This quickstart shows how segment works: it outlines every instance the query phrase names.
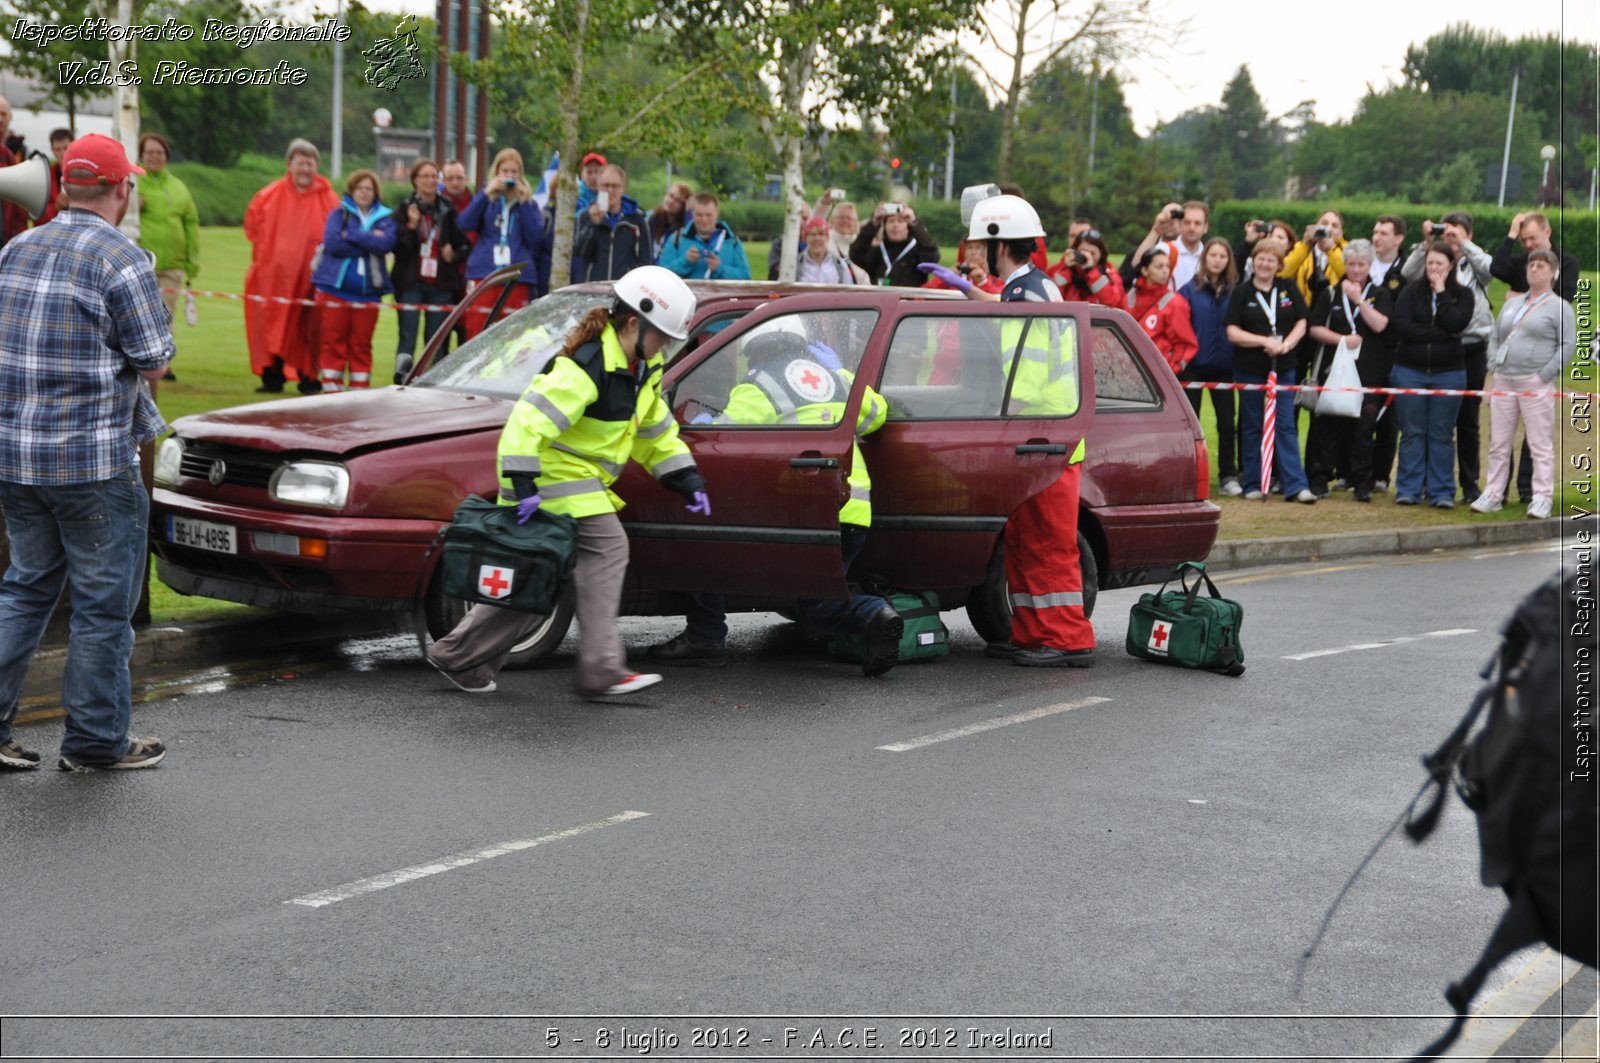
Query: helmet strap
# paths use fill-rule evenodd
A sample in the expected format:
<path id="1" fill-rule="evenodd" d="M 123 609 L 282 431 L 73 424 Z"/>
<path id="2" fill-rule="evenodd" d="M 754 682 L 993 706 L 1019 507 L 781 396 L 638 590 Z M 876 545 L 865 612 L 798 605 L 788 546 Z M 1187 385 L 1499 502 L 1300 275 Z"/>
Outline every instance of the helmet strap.
<path id="1" fill-rule="evenodd" d="M 1000 243 L 999 239 L 990 239 L 986 241 L 987 253 L 988 271 L 991 276 L 1000 276 L 1001 268 L 998 257 Z"/>

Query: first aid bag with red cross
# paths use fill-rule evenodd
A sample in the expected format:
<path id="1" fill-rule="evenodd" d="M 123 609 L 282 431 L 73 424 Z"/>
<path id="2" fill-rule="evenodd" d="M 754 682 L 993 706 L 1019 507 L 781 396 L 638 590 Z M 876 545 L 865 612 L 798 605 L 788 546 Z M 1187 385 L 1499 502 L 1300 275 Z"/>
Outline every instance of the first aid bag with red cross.
<path id="1" fill-rule="evenodd" d="M 574 518 L 540 509 L 527 524 L 518 525 L 516 508 L 469 495 L 456 510 L 451 524 L 444 529 L 440 564 L 444 594 L 472 603 L 479 603 L 542 615 L 551 613 L 576 562 L 577 526 Z"/>
<path id="2" fill-rule="evenodd" d="M 1239 603 L 1222 597 L 1201 562 L 1185 562 L 1177 566 L 1158 592 L 1143 594 L 1131 610 L 1126 642 L 1127 653 L 1136 657 L 1232 676 L 1244 674 L 1244 655 L 1239 635 L 1244 611 Z M 1173 581 L 1179 582 L 1181 589 L 1167 590 Z"/>

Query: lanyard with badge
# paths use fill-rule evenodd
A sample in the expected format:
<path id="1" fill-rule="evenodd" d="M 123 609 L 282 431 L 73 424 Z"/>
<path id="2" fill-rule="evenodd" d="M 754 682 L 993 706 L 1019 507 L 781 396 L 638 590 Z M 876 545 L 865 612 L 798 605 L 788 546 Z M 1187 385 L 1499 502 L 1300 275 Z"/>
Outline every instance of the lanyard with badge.
<path id="1" fill-rule="evenodd" d="M 511 262 L 511 250 L 509 244 L 510 233 L 514 223 L 514 217 L 511 213 L 511 204 L 508 196 L 502 198 L 501 221 L 501 229 L 499 240 L 493 251 L 493 261 L 496 268 L 508 266 Z"/>
<path id="2" fill-rule="evenodd" d="M 1275 285 L 1270 294 L 1271 298 L 1264 298 L 1262 293 L 1258 289 L 1255 293 L 1255 298 L 1267 318 L 1272 338 L 1280 338 L 1276 322 L 1278 305 L 1276 300 L 1277 292 Z"/>
<path id="3" fill-rule="evenodd" d="M 419 235 L 421 242 L 419 264 L 419 271 L 421 279 L 432 280 L 438 277 L 438 261 L 436 249 L 436 234 L 433 223 L 433 216 L 431 212 L 422 212 L 419 224 Z M 419 202 L 419 213 L 421 207 Z"/>
<path id="4" fill-rule="evenodd" d="M 1547 292 L 1538 299 L 1530 302 L 1525 298 L 1522 306 L 1518 308 L 1511 321 L 1511 330 L 1502 342 L 1508 342 L 1520 328 L 1523 320 L 1530 311 L 1551 296 L 1552 292 Z"/>
<path id="5" fill-rule="evenodd" d="M 1359 310 L 1353 308 L 1341 285 L 1340 294 L 1346 319 L 1352 334 L 1356 333 Z M 1373 286 L 1370 279 L 1363 288 L 1360 299 L 1356 305 L 1364 307 L 1368 294 Z"/>
<path id="6" fill-rule="evenodd" d="M 884 277 L 879 282 L 881 286 L 888 286 L 892 283 L 889 275 L 892 271 L 893 266 L 913 250 L 917 245 L 917 240 L 913 237 L 901 252 L 891 261 L 885 243 L 880 242 L 879 248 L 885 267 Z"/>

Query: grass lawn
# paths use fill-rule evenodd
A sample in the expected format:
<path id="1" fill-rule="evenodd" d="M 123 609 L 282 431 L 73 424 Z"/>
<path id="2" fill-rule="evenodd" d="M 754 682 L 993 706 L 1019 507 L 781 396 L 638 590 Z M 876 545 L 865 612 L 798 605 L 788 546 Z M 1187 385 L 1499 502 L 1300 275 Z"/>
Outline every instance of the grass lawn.
<path id="1" fill-rule="evenodd" d="M 178 380 L 160 384 L 156 400 L 168 421 L 184 415 L 278 398 L 253 392 L 259 381 L 250 372 L 241 301 L 200 297 L 198 326 L 176 325 L 178 357 L 173 366 Z M 1482 516 L 1460 507 L 1453 511 L 1394 506 L 1391 495 L 1378 496 L 1372 504 L 1356 504 L 1348 494 L 1338 494 L 1314 507 L 1214 497 L 1223 510 L 1221 537 L 1229 539 L 1375 529 L 1524 519 L 1521 505 L 1509 505 L 1499 514 Z M 209 227 L 202 230 L 201 272 L 196 283 L 197 289 L 240 294 L 251 248 L 238 227 Z M 258 611 L 205 599 L 180 597 L 152 577 L 152 615 L 156 622 L 201 619 Z M 381 314 L 373 343 L 375 381 L 390 380 L 397 334 L 397 315 L 388 311 Z M 1557 458 L 1565 468 L 1564 455 L 1593 445 L 1593 435 L 1578 434 L 1566 414 L 1568 403 L 1558 405 L 1558 422 L 1563 428 L 1563 447 Z M 1216 441 L 1213 408 L 1208 400 L 1201 409 L 1215 468 Z M 758 267 L 766 262 L 767 243 L 748 243 L 747 256 Z M 1595 392 L 1594 381 L 1573 381 L 1569 373 L 1567 390 Z M 1497 282 L 1490 295 L 1497 308 L 1503 302 L 1506 288 Z M 1585 272 L 1592 300 L 1600 274 Z M 1486 452 L 1489 437 L 1486 407 L 1481 438 Z M 953 265 L 954 244 L 945 249 L 944 260 Z M 1562 512 L 1563 490 L 1558 486 L 1556 512 Z M 1302 416 L 1302 438 L 1310 419 Z"/>

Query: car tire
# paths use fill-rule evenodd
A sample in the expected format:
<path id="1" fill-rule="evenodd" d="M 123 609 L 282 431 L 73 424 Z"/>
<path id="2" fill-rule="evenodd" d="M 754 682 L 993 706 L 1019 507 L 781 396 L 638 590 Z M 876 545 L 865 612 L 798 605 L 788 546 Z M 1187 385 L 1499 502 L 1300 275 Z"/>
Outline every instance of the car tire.
<path id="1" fill-rule="evenodd" d="M 1005 570 L 1003 541 L 998 543 L 991 560 L 987 577 L 983 585 L 975 589 L 967 604 L 968 617 L 978 633 L 987 643 L 1007 642 L 1012 636 L 1010 595 Z M 1077 536 L 1085 616 L 1092 617 L 1098 594 L 1098 562 L 1086 538 L 1079 532 Z"/>
<path id="2" fill-rule="evenodd" d="M 554 611 L 544 622 L 514 647 L 504 667 L 509 670 L 536 667 L 551 656 L 564 639 L 573 621 L 575 610 L 575 586 L 569 580 L 561 594 Z M 422 608 L 417 630 L 419 650 L 425 654 L 434 640 L 442 637 L 454 628 L 467 611 L 468 602 L 443 594 L 442 579 L 436 578 L 430 587 Z"/>

